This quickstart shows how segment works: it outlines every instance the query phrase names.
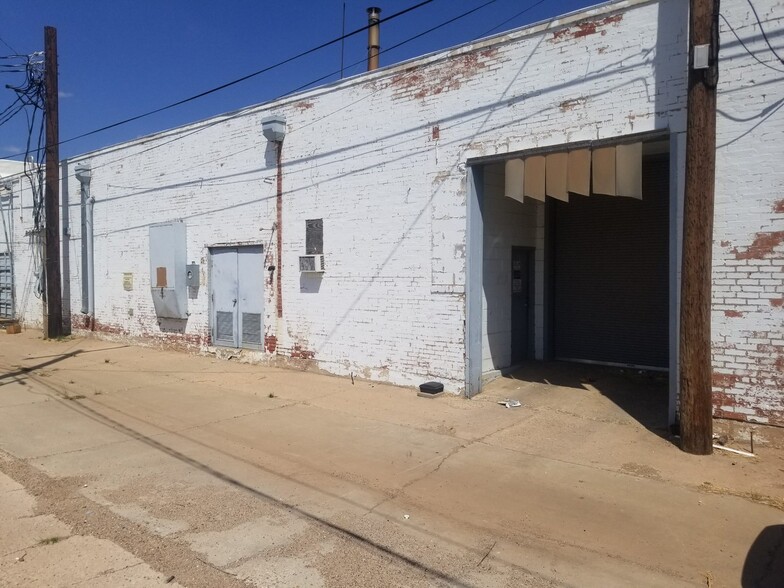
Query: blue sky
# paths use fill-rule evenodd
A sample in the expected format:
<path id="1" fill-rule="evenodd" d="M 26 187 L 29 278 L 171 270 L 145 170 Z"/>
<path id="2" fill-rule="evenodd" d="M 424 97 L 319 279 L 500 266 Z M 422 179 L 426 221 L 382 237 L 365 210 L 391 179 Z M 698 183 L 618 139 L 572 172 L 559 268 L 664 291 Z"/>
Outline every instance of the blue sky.
<path id="1" fill-rule="evenodd" d="M 22 54 L 43 49 L 43 29 L 46 24 L 57 28 L 60 72 L 60 136 L 63 140 L 196 94 L 260 69 L 341 35 L 343 0 L 227 0 L 222 2 L 195 0 L 26 0 L 19 2 L 0 0 L 0 39 Z M 179 107 L 61 146 L 61 157 L 67 157 L 246 106 L 273 99 L 315 79 L 340 69 L 341 51 L 339 43 L 253 79 Z M 380 56 L 382 66 L 476 39 L 539 0 L 496 0 L 475 13 Z M 430 4 L 382 25 L 381 40 L 382 50 L 485 3 L 489 0 L 435 0 Z M 499 32 L 596 4 L 597 0 L 545 0 L 521 16 L 513 18 L 492 32 Z M 416 4 L 419 0 L 346 0 L 346 32 L 367 25 L 366 7 L 376 4 L 382 8 L 382 18 Z M 0 127 L 0 158 L 23 151 L 27 133 L 25 118 L 21 113 Z M 346 66 L 345 75 L 360 73 L 365 67 L 367 33 L 363 32 L 345 41 L 344 59 Z M 21 75 L 0 71 L 0 112 L 17 97 L 6 85 L 22 83 Z M 0 57 L 13 52 L 0 42 Z M 339 78 L 337 74 L 317 85 Z"/>

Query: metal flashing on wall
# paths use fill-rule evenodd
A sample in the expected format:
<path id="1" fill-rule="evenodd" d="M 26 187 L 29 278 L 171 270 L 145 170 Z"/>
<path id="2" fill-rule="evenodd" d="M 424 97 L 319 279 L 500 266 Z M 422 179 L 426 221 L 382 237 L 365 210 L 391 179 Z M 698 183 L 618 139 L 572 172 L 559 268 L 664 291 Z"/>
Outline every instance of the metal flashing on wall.
<path id="1" fill-rule="evenodd" d="M 151 293 L 156 313 L 159 318 L 186 319 L 188 315 L 187 310 L 186 240 L 186 227 L 182 221 L 154 225 L 149 228 L 150 277 Z"/>

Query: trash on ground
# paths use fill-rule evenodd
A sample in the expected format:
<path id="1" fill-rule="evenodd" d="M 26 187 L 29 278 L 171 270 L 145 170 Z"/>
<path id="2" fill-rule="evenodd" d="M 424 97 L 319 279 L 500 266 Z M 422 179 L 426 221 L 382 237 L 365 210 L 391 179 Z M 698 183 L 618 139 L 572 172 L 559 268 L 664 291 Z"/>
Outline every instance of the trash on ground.
<path id="1" fill-rule="evenodd" d="M 730 452 L 736 454 L 748 457 L 758 457 L 756 454 L 741 450 L 731 448 L 716 444 L 713 444 L 713 448 L 722 450 Z"/>
<path id="2" fill-rule="evenodd" d="M 408 514 L 404 514 L 403 517 L 404 519 L 408 520 L 410 517 L 410 515 Z"/>
<path id="3" fill-rule="evenodd" d="M 522 406 L 521 402 L 519 400 L 513 399 L 505 399 L 507 400 L 500 401 L 497 403 L 504 406 L 507 408 L 514 408 Z"/>
<path id="4" fill-rule="evenodd" d="M 444 387 L 442 383 L 433 381 L 429 381 L 424 383 L 419 386 L 419 391 L 417 395 L 421 397 L 432 398 L 439 396 L 444 393 Z"/>

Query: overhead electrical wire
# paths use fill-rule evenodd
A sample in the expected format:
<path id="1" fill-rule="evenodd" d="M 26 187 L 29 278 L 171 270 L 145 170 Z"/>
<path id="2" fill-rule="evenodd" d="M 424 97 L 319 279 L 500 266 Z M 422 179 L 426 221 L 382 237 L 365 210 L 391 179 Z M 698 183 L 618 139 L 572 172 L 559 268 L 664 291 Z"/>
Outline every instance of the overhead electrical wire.
<path id="1" fill-rule="evenodd" d="M 740 37 L 736 31 L 724 15 L 720 13 L 719 15 L 724 22 L 747 53 L 756 61 L 760 64 L 770 69 L 779 73 L 784 73 L 784 70 L 775 67 L 766 62 L 762 61 L 755 53 L 750 50 L 746 44 Z"/>
<path id="2" fill-rule="evenodd" d="M 489 0 L 476 7 L 460 14 L 452 18 L 406 39 L 379 52 L 379 54 L 399 48 L 399 47 L 424 36 L 433 32 L 458 20 L 470 15 L 499 0 Z M 340 71 L 335 71 L 302 85 L 278 97 L 277 99 L 281 98 L 305 89 L 315 84 L 338 74 Z M 349 68 L 365 62 L 365 58 L 349 65 Z M 540 0 L 541 3 L 547 0 Z"/>
<path id="3" fill-rule="evenodd" d="M 61 145 L 89 136 L 162 112 L 207 96 L 268 72 L 344 40 L 368 29 L 371 25 L 369 24 L 299 53 L 295 55 L 241 77 L 180 100 L 176 101 L 155 109 L 110 124 L 61 141 L 57 145 Z M 422 0 L 416 4 L 379 20 L 379 24 L 393 20 L 433 2 L 435 0 Z M 19 153 L 7 157 L 15 157 L 23 154 Z"/>
<path id="4" fill-rule="evenodd" d="M 780 62 L 784 65 L 784 60 L 777 52 L 772 45 L 768 38 L 758 14 L 756 9 L 754 5 L 751 0 L 747 0 L 756 20 L 761 33 L 764 40 L 770 50 Z"/>
<path id="5" fill-rule="evenodd" d="M 518 18 L 524 14 L 543 4 L 550 0 L 539 0 L 539 1 L 518 12 L 480 35 L 479 38 L 484 37 L 490 34 L 496 30 L 501 28 L 508 23 Z"/>
<path id="6" fill-rule="evenodd" d="M 1 37 L 0 38 L 0 42 L 4 45 L 15 54 L 18 54 L 18 52 L 9 44 Z"/>
<path id="7" fill-rule="evenodd" d="M 247 115 L 251 111 L 257 109 L 259 104 L 243 108 L 232 114 L 226 115 L 219 115 L 218 119 L 204 124 L 198 128 L 178 135 L 169 140 L 156 144 L 132 154 L 121 157 L 96 166 L 94 170 L 143 154 L 181 140 L 227 121 Z M 476 12 L 485 7 L 499 0 L 488 0 L 478 6 L 462 13 L 396 44 L 380 51 L 379 55 L 388 52 Z M 336 70 L 279 95 L 265 103 L 269 103 L 279 100 L 332 76 L 339 74 L 339 70 Z M 366 99 L 382 88 L 378 89 L 368 95 L 355 101 L 300 127 L 293 129 L 290 133 L 319 122 L 325 118 Z M 204 165 L 242 152 L 242 151 L 228 155 L 224 155 L 218 158 L 199 164 Z M 353 67 L 366 61 L 362 59 L 346 66 L 348 68 Z M 68 177 L 75 177 L 74 173 Z"/>

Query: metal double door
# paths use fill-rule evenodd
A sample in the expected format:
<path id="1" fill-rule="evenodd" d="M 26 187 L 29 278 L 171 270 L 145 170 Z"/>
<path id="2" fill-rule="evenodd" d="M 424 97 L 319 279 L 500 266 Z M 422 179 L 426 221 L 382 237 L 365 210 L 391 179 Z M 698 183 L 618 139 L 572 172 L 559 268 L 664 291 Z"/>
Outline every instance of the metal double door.
<path id="1" fill-rule="evenodd" d="M 214 345 L 226 347 L 260 349 L 262 344 L 264 304 L 264 271 L 262 246 L 220 247 L 210 249 L 211 320 Z"/>

